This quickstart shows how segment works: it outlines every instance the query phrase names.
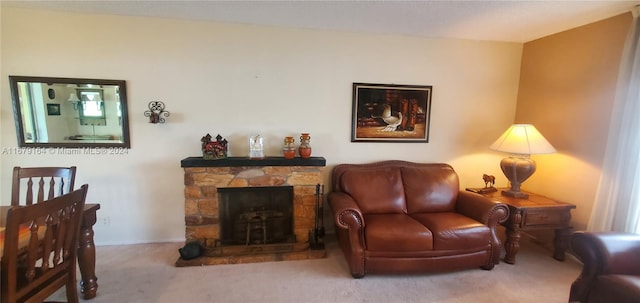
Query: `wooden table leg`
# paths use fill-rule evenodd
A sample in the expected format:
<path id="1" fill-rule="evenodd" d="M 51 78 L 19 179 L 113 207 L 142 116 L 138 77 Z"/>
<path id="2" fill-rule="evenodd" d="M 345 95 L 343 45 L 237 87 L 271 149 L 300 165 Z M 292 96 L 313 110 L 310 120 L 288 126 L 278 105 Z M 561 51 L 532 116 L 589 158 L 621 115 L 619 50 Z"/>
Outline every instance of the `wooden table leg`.
<path id="1" fill-rule="evenodd" d="M 517 253 L 519 249 L 519 243 L 521 236 L 519 228 L 520 227 L 523 216 L 521 212 L 510 208 L 510 216 L 505 225 L 506 231 L 505 255 L 504 262 L 511 264 L 515 264 L 515 258 Z"/>
<path id="2" fill-rule="evenodd" d="M 95 264 L 96 260 L 94 238 L 94 232 L 92 227 L 96 222 L 96 216 L 95 212 L 89 213 L 85 212 L 82 223 L 80 233 L 78 251 L 78 259 L 81 276 L 81 290 L 84 299 L 91 299 L 96 297 L 98 287 L 97 278 L 95 274 Z"/>
<path id="3" fill-rule="evenodd" d="M 519 249 L 519 243 L 521 236 L 519 231 L 507 227 L 506 232 L 507 239 L 506 237 L 505 250 L 506 254 L 505 255 L 504 261 L 509 264 L 515 264 L 515 258 L 517 253 Z"/>
<path id="4" fill-rule="evenodd" d="M 565 253 L 567 249 L 570 236 L 570 228 L 561 228 L 555 229 L 554 246 L 554 256 L 553 254 L 554 259 L 561 261 L 565 261 Z"/>

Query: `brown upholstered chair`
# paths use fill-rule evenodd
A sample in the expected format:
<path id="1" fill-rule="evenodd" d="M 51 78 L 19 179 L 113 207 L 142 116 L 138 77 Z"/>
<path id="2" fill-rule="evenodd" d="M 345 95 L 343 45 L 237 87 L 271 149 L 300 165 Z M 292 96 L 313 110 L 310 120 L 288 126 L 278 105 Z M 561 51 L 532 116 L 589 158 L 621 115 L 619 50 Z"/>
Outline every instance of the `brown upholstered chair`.
<path id="1" fill-rule="evenodd" d="M 583 269 L 580 275 L 573 283 L 570 290 L 569 302 L 594 303 L 607 303 L 611 302 L 622 303 L 640 302 L 640 235 L 628 233 L 602 232 L 574 232 L 571 238 L 571 247 L 573 252 L 583 263 Z"/>
<path id="2" fill-rule="evenodd" d="M 41 202 L 46 199 L 51 199 L 69 192 L 73 191 L 74 187 L 76 169 L 75 165 L 70 167 L 32 167 L 28 168 L 14 167 L 13 172 L 11 206 L 24 205 L 29 205 Z M 34 193 L 37 199 L 34 202 Z M 45 191 L 47 192 L 46 198 Z"/>
<path id="3" fill-rule="evenodd" d="M 83 185 L 80 190 L 36 204 L 11 208 L 7 215 L 3 252 L 0 265 L 1 301 L 9 303 L 16 302 L 41 302 L 66 285 L 67 302 L 78 302 L 78 298 L 76 278 L 76 261 L 79 231 L 88 185 Z"/>
<path id="4" fill-rule="evenodd" d="M 386 161 L 369 164 L 343 164 L 335 166 L 332 172 L 332 191 L 327 197 L 335 219 L 337 237 L 353 277 L 359 278 L 369 273 L 406 273 L 447 271 L 479 267 L 489 270 L 499 263 L 501 243 L 496 233 L 496 226 L 508 218 L 508 208 L 503 204 L 477 194 L 460 190 L 458 176 L 450 165 L 437 163 L 415 163 L 403 161 Z"/>

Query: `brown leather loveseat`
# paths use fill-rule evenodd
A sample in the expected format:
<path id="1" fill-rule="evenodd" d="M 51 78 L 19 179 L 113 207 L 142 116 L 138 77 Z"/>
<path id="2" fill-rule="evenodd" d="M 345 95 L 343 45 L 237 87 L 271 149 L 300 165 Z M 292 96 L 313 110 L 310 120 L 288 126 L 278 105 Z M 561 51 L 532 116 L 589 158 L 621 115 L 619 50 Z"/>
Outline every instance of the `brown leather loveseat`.
<path id="1" fill-rule="evenodd" d="M 571 247 L 573 252 L 583 263 L 583 269 L 577 280 L 571 285 L 569 302 L 594 303 L 606 303 L 610 302 L 621 303 L 640 302 L 640 235 L 628 233 L 602 232 L 575 232 L 571 238 Z"/>
<path id="2" fill-rule="evenodd" d="M 450 165 L 434 163 L 415 163 L 395 160 L 366 164 L 343 164 L 335 166 L 332 172 L 332 191 L 327 197 L 335 219 L 337 237 L 353 277 L 360 278 L 369 273 L 413 273 L 457 270 L 478 267 L 489 270 L 499 263 L 501 244 L 496 234 L 496 226 L 508 217 L 508 209 L 504 204 L 492 201 L 480 195 L 460 190 L 458 176 Z"/>

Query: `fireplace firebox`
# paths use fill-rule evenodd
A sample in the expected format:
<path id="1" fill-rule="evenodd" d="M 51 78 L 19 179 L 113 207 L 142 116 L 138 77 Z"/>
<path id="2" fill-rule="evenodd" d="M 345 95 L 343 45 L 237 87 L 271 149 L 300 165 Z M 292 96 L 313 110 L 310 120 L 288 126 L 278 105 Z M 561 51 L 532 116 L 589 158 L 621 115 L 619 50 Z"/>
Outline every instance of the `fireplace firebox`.
<path id="1" fill-rule="evenodd" d="M 293 231 L 293 186 L 272 186 L 268 187 L 252 187 L 218 188 L 219 202 L 220 234 L 219 244 L 223 246 L 230 245 L 250 245 L 284 243 L 295 243 L 295 235 Z"/>

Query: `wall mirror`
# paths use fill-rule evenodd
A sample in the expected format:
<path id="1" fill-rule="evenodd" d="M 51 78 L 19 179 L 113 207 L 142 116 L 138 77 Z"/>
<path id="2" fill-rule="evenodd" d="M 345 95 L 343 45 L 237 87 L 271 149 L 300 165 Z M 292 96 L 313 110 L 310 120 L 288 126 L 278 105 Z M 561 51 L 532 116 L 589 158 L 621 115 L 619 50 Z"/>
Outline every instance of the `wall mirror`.
<path id="1" fill-rule="evenodd" d="M 130 148 L 128 121 L 125 80 L 84 79 L 17 76 L 9 76 L 18 141 L 19 147 L 67 147 L 71 148 L 94 147 L 117 147 Z"/>

